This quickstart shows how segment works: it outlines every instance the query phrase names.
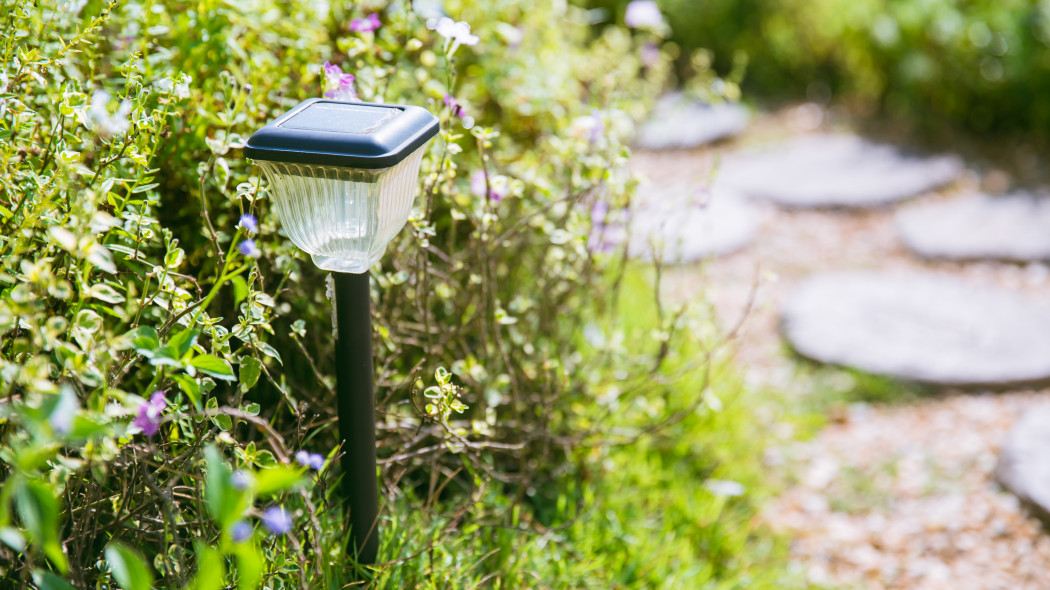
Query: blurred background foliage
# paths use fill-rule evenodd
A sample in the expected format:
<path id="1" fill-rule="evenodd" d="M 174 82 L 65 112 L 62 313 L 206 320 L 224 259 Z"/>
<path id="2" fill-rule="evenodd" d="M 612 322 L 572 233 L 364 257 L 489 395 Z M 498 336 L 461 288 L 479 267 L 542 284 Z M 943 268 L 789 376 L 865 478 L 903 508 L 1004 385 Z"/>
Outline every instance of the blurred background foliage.
<path id="1" fill-rule="evenodd" d="M 0 5 L 0 474 L 0 579 L 11 588 L 335 588 L 359 578 L 344 554 L 343 511 L 331 493 L 338 479 L 331 324 L 325 277 L 283 236 L 258 169 L 240 152 L 247 137 L 268 120 L 325 89 L 325 61 L 355 75 L 354 90 L 363 101 L 418 103 L 440 115 L 443 129 L 424 160 L 417 210 L 373 273 L 383 540 L 379 565 L 368 572 L 371 587 L 785 587 L 789 583 L 776 541 L 758 529 L 753 517 L 769 483 L 758 465 L 769 434 L 753 421 L 745 393 L 725 365 L 711 318 L 701 312 L 671 312 L 655 304 L 649 276 L 625 266 L 622 250 L 588 247 L 593 224 L 615 223 L 637 183 L 625 169 L 632 124 L 674 79 L 669 63 L 678 53 L 654 32 L 592 26 L 591 12 L 562 2 L 487 1 L 326 3 L 204 0 L 123 2 L 1 0 Z M 453 48 L 426 24 L 444 14 L 470 23 L 479 43 Z M 716 81 L 699 52 L 688 82 L 715 94 L 736 88 Z M 378 30 L 351 30 L 352 22 L 378 14 Z"/>
<path id="2" fill-rule="evenodd" d="M 750 98 L 826 101 L 833 100 L 848 104 L 861 114 L 886 114 L 920 124 L 959 127 L 977 133 L 1004 133 L 1028 135 L 1045 140 L 1050 132 L 1050 104 L 1040 98 L 1050 94 L 1050 2 L 1041 0 L 710 0 L 657 0 L 672 28 L 671 40 L 685 50 L 710 49 L 716 71 L 726 75 L 746 62 L 745 91 Z M 588 0 L 586 5 L 603 9 L 608 22 L 621 22 L 627 0 Z M 679 66 L 688 70 L 688 63 L 680 60 Z"/>

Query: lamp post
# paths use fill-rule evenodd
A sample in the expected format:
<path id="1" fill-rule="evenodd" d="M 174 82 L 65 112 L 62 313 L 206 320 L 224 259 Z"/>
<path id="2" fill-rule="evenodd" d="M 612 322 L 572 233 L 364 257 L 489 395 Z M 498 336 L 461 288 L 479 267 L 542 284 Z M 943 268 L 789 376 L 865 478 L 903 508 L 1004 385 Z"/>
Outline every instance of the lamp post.
<path id="1" fill-rule="evenodd" d="M 244 153 L 259 164 L 269 181 L 271 195 L 286 233 L 296 246 L 310 254 L 317 267 L 332 272 L 335 285 L 335 309 L 337 400 L 339 433 L 343 446 L 341 491 L 350 514 L 350 542 L 346 550 L 364 564 L 374 563 L 378 548 L 378 502 L 371 319 L 368 269 L 382 257 L 388 243 L 406 223 L 417 188 L 418 170 L 427 145 L 438 131 L 438 118 L 424 109 L 412 106 L 348 102 L 310 98 L 251 135 Z"/>

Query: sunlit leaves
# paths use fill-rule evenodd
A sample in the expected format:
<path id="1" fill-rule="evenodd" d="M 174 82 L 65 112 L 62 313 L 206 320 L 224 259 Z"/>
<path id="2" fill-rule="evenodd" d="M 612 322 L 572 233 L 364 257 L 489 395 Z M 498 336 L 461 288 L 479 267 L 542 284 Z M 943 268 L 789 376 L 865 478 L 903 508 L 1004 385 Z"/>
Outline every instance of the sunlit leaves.
<path id="1" fill-rule="evenodd" d="M 137 552 L 119 542 L 112 542 L 106 547 L 105 556 L 114 577 L 122 590 L 152 590 L 154 578 L 152 572 Z"/>

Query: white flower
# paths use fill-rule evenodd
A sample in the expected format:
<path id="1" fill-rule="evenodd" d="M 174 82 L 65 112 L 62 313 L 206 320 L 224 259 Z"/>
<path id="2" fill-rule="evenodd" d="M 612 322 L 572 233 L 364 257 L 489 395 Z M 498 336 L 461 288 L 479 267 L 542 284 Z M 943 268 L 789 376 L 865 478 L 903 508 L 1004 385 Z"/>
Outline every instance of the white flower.
<path id="1" fill-rule="evenodd" d="M 442 17 L 439 19 L 430 19 L 427 23 L 427 27 L 447 39 L 446 46 L 446 54 L 451 55 L 462 44 L 471 46 L 477 44 L 480 39 L 476 36 L 471 34 L 469 24 L 463 21 L 454 21 L 448 17 Z"/>
<path id="2" fill-rule="evenodd" d="M 9 76 L 5 73 L 0 73 L 0 93 L 6 93 L 9 82 Z"/>
<path id="3" fill-rule="evenodd" d="M 179 99 L 184 99 L 189 98 L 190 95 L 189 86 L 192 81 L 192 76 L 184 73 L 180 75 L 178 80 L 175 84 L 172 92 L 175 97 Z"/>
<path id="4" fill-rule="evenodd" d="M 83 9 L 87 2 L 87 0 L 68 0 L 58 5 L 59 11 L 67 13 L 74 16 L 78 15 Z"/>
<path id="5" fill-rule="evenodd" d="M 170 94 L 174 88 L 174 84 L 173 80 L 169 77 L 165 77 L 161 79 L 154 82 L 154 86 L 158 91 L 166 94 Z"/>
<path id="6" fill-rule="evenodd" d="M 101 136 L 107 138 L 125 133 L 131 127 L 127 117 L 131 109 L 131 103 L 126 99 L 121 102 L 116 113 L 111 114 L 108 110 L 109 94 L 102 90 L 94 92 L 88 114 L 88 118 L 93 129 Z"/>
<path id="7" fill-rule="evenodd" d="M 664 24 L 663 17 L 655 1 L 651 0 L 634 0 L 627 5 L 624 20 L 625 24 L 631 28 L 640 28 L 657 29 L 662 28 Z"/>
<path id="8" fill-rule="evenodd" d="M 745 487 L 741 484 L 734 481 L 714 479 L 709 479 L 705 481 L 704 486 L 708 491 L 717 496 L 732 497 L 741 495 L 745 493 Z"/>
<path id="9" fill-rule="evenodd" d="M 189 85 L 193 78 L 187 74 L 181 73 L 176 81 L 169 77 L 163 78 L 154 82 L 154 87 L 160 92 L 174 96 L 177 99 L 184 99 L 190 97 L 189 89 Z"/>

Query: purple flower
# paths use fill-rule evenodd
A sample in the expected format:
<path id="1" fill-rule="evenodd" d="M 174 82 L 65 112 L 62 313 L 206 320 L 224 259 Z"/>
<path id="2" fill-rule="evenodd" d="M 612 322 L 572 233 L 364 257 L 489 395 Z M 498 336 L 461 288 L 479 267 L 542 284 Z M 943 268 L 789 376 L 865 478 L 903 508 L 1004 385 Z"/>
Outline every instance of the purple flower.
<path id="1" fill-rule="evenodd" d="M 323 455 L 315 453 L 310 455 L 310 467 L 316 471 L 322 471 L 325 466 L 325 459 Z"/>
<path id="2" fill-rule="evenodd" d="M 348 73 L 343 73 L 340 67 L 333 65 L 326 61 L 324 65 L 325 79 L 325 88 L 324 97 L 337 100 L 354 101 L 358 100 L 355 92 L 353 88 L 354 76 Z"/>
<path id="3" fill-rule="evenodd" d="M 79 404 L 76 396 L 71 388 L 64 386 L 61 392 L 58 403 L 56 404 L 49 417 L 49 422 L 55 433 L 64 436 L 68 434 L 72 431 L 73 426 L 76 415 L 79 409 Z"/>
<path id="4" fill-rule="evenodd" d="M 262 514 L 261 519 L 265 528 L 272 534 L 281 535 L 288 533 L 292 527 L 292 522 L 291 517 L 288 512 L 281 507 L 275 506 L 268 509 Z"/>
<path id="5" fill-rule="evenodd" d="M 241 520 L 233 524 L 230 530 L 230 538 L 236 543 L 241 543 L 248 540 L 251 536 L 253 531 L 252 527 L 248 522 Z"/>
<path id="6" fill-rule="evenodd" d="M 487 198 L 493 201 L 500 201 L 509 194 L 509 183 L 507 177 L 500 175 L 489 176 L 488 183 L 488 187 Z M 484 171 L 478 170 L 471 176 L 470 183 L 470 192 L 476 196 L 486 196 L 486 181 Z"/>
<path id="7" fill-rule="evenodd" d="M 325 459 L 322 455 L 315 453 L 309 453 L 304 450 L 300 450 L 295 456 L 297 462 L 304 467 L 312 468 L 316 471 L 322 471 L 325 465 Z"/>
<path id="8" fill-rule="evenodd" d="M 592 224 L 598 225 L 604 223 L 609 213 L 609 206 L 605 201 L 599 200 L 593 204 L 591 211 L 591 218 Z"/>
<path id="9" fill-rule="evenodd" d="M 154 436 L 159 431 L 160 417 L 167 404 L 167 400 L 163 391 L 156 391 L 152 395 L 147 403 L 143 404 L 139 409 L 136 417 L 132 422 L 132 426 L 138 428 L 141 432 L 150 437 Z"/>
<path id="10" fill-rule="evenodd" d="M 653 43 L 647 43 L 639 49 L 639 53 L 642 65 L 650 68 L 658 64 L 661 59 L 661 55 L 659 47 Z"/>
<path id="11" fill-rule="evenodd" d="M 245 229 L 249 235 L 256 233 L 258 230 L 258 220 L 253 214 L 243 214 L 239 220 L 238 227 Z"/>
<path id="12" fill-rule="evenodd" d="M 451 117 L 460 117 L 463 128 L 470 129 L 474 124 L 474 119 L 467 115 L 466 111 L 462 104 L 449 94 L 444 94 L 444 103 L 450 110 Z"/>
<path id="13" fill-rule="evenodd" d="M 256 245 L 255 241 L 252 239 L 246 239 L 239 245 L 238 249 L 242 255 L 251 258 L 257 258 L 261 256 L 261 250 Z"/>
<path id="14" fill-rule="evenodd" d="M 118 38 L 115 43 L 115 47 L 119 50 L 123 50 L 129 48 L 132 44 L 136 42 L 138 38 L 132 35 L 126 35 Z"/>
<path id="15" fill-rule="evenodd" d="M 450 110 L 451 115 L 455 116 L 463 117 L 467 114 L 464 108 L 455 98 L 448 94 L 444 94 L 444 103 Z"/>
<path id="16" fill-rule="evenodd" d="M 237 470 L 231 474 L 231 486 L 235 489 L 241 491 L 247 489 L 251 482 L 251 476 L 247 471 L 241 470 Z"/>
<path id="17" fill-rule="evenodd" d="M 377 13 L 372 13 L 365 18 L 351 20 L 349 27 L 351 31 L 360 33 L 376 31 L 381 25 L 379 17 Z"/>
<path id="18" fill-rule="evenodd" d="M 654 0 L 634 0 L 627 5 L 624 20 L 625 24 L 631 28 L 642 28 L 657 29 L 662 27 L 664 23 L 662 13 Z"/>

